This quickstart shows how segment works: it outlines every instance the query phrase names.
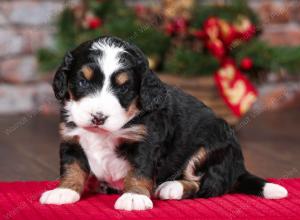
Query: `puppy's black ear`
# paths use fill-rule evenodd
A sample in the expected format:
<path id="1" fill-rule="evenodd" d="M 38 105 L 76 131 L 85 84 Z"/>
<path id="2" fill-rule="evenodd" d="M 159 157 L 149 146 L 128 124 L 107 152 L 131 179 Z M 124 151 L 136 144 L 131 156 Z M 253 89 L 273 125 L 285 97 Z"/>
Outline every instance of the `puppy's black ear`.
<path id="1" fill-rule="evenodd" d="M 141 106 L 144 111 L 152 111 L 158 109 L 162 107 L 166 99 L 167 95 L 167 91 L 166 87 L 163 83 L 152 71 L 153 70 L 147 69 L 143 74 L 140 91 L 140 100 Z"/>
<path id="2" fill-rule="evenodd" d="M 55 74 L 52 85 L 54 92 L 56 98 L 61 101 L 66 98 L 67 94 L 67 73 L 70 69 L 71 64 L 73 59 L 72 54 L 69 52 L 65 55 L 63 63 L 60 66 Z"/>
<path id="3" fill-rule="evenodd" d="M 144 54 L 137 46 L 131 44 L 127 47 L 127 51 L 134 57 L 136 63 L 135 66 L 135 72 L 141 76 L 140 95 L 140 103 L 143 110 L 147 112 L 155 110 L 163 106 L 165 100 L 167 95 L 167 90 L 165 86 L 161 80 L 157 77 L 149 67 L 148 60 Z"/>

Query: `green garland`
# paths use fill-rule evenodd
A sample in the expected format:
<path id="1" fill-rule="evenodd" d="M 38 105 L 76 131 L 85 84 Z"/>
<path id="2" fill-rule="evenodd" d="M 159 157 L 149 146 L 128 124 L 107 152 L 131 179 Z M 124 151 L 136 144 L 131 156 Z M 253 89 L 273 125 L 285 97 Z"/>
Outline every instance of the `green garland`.
<path id="1" fill-rule="evenodd" d="M 41 71 L 46 72 L 57 68 L 65 53 L 85 41 L 104 35 L 113 35 L 134 43 L 138 46 L 150 57 L 158 60 L 157 70 L 187 76 L 207 74 L 205 75 L 213 74 L 219 66 L 216 59 L 206 52 L 201 42 L 194 37 L 189 32 L 184 36 L 169 36 L 165 31 L 163 27 L 163 22 L 158 21 L 157 24 L 146 23 L 138 18 L 133 8 L 126 6 L 122 0 L 92 0 L 86 1 L 88 9 L 96 16 L 102 19 L 103 23 L 101 27 L 94 29 L 90 29 L 79 25 L 73 9 L 67 8 L 61 13 L 56 22 L 57 30 L 55 37 L 55 48 L 44 48 L 38 51 L 37 58 L 38 56 Z M 292 73 L 297 72 L 300 68 L 300 48 L 280 47 L 273 47 L 262 41 L 256 36 L 249 42 L 243 43 L 231 49 L 230 53 L 236 60 L 238 65 L 245 56 L 253 60 L 253 68 L 248 72 L 262 73 L 284 69 Z M 247 5 L 244 1 L 234 0 L 232 4 L 223 6 L 205 5 L 196 5 L 192 13 L 192 17 L 189 23 L 189 30 L 199 29 L 207 18 L 214 16 L 233 22 L 241 15 L 247 16 L 260 32 L 260 22 L 257 16 Z"/>
<path id="2" fill-rule="evenodd" d="M 187 48 L 178 48 L 176 49 L 175 49 L 170 58 L 166 60 L 166 64 L 165 68 L 168 73 L 181 75 L 184 76 L 191 76 L 199 74 L 205 75 L 209 75 L 213 73 L 218 69 L 219 65 L 216 59 L 211 55 L 207 53 L 200 53 Z"/>

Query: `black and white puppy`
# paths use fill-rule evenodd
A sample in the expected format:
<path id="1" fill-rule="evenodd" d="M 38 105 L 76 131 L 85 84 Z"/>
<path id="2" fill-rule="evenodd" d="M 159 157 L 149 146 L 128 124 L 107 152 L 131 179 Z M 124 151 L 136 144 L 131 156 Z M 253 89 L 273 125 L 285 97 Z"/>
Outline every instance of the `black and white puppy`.
<path id="1" fill-rule="evenodd" d="M 78 201 L 86 185 L 89 176 L 95 176 L 99 181 L 106 182 L 109 187 L 122 191 L 123 195 L 119 197 L 115 204 L 115 209 L 126 210 L 144 210 L 153 208 L 151 194 L 161 199 L 179 199 L 200 197 L 205 198 L 212 197 L 234 192 L 257 195 L 270 199 L 279 199 L 287 196 L 287 190 L 281 186 L 266 181 L 249 173 L 245 168 L 241 149 L 233 131 L 225 121 L 215 116 L 211 109 L 195 98 L 175 88 L 162 83 L 149 67 L 146 57 L 136 46 L 114 37 L 102 37 L 84 43 L 66 55 L 54 78 L 53 87 L 56 97 L 61 103 L 61 117 L 60 132 L 62 140 L 60 147 L 61 169 L 61 177 L 59 187 L 43 193 L 39 201 L 44 204 L 64 204 Z"/>

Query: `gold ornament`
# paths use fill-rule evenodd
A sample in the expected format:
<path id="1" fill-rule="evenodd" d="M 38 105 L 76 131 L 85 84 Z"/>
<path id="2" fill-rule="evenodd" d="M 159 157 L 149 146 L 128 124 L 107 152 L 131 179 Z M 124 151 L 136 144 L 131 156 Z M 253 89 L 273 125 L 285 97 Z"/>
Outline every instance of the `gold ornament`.
<path id="1" fill-rule="evenodd" d="M 237 20 L 234 24 L 234 26 L 238 32 L 243 32 L 248 30 L 251 26 L 252 25 L 250 19 L 242 15 L 238 16 Z"/>
<path id="2" fill-rule="evenodd" d="M 163 0 L 162 3 L 162 9 L 164 16 L 168 19 L 173 19 L 177 17 L 183 17 L 187 19 L 190 19 L 191 17 L 191 11 L 193 7 L 194 3 L 194 0 Z"/>
<path id="3" fill-rule="evenodd" d="M 157 67 L 158 63 L 158 59 L 155 55 L 153 56 L 149 56 L 148 59 L 150 69 L 151 69 L 155 70 Z"/>

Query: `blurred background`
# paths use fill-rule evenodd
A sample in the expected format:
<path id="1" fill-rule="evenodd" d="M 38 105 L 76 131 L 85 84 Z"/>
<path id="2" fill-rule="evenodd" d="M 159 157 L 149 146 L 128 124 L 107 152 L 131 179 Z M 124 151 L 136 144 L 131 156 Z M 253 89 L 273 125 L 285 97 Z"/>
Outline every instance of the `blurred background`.
<path id="1" fill-rule="evenodd" d="M 289 178 L 300 176 L 300 113 L 300 1 L 296 0 L 177 0 L 75 0 L 0 0 L 0 181 L 33 180 L 46 180 L 58 178 L 59 172 L 59 161 L 58 152 L 60 139 L 58 133 L 58 107 L 50 84 L 55 71 L 65 53 L 83 41 L 103 35 L 114 35 L 136 44 L 147 54 L 151 68 L 157 72 L 163 81 L 178 87 L 195 96 L 213 109 L 219 117 L 224 117 L 236 130 L 242 145 L 248 169 L 263 177 Z"/>

